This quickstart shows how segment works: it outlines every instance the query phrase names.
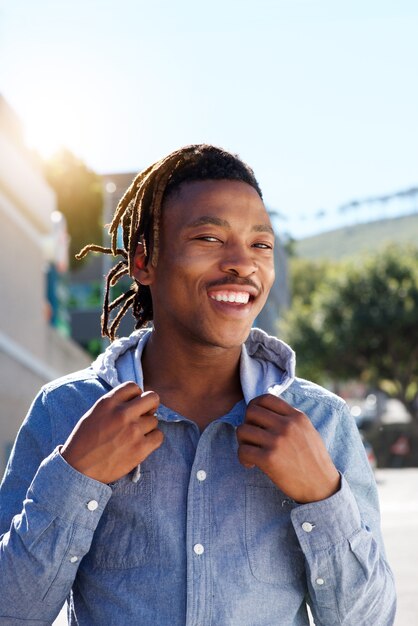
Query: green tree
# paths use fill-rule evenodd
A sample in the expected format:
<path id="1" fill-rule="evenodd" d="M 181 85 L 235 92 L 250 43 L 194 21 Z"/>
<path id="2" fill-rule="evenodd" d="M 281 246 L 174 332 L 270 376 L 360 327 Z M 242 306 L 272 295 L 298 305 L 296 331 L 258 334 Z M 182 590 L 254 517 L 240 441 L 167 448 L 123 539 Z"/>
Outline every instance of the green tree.
<path id="1" fill-rule="evenodd" d="M 91 170 L 68 150 L 64 149 L 45 162 L 45 174 L 47 179 L 57 196 L 58 208 L 66 217 L 70 239 L 70 269 L 77 269 L 83 263 L 74 259 L 75 255 L 84 245 L 93 242 L 101 244 L 103 237 L 102 217 L 103 203 L 102 182 L 100 176 Z"/>
<path id="2" fill-rule="evenodd" d="M 286 337 L 297 352 L 301 375 L 321 381 L 325 379 L 342 380 L 357 378 L 386 392 L 402 401 L 418 422 L 418 413 L 416 403 L 418 388 L 418 250 L 414 248 L 404 249 L 392 246 L 360 263 L 340 263 L 324 272 L 324 279 L 318 280 L 318 267 L 314 267 L 313 273 L 317 272 L 314 291 L 307 298 L 297 293 L 285 323 Z"/>

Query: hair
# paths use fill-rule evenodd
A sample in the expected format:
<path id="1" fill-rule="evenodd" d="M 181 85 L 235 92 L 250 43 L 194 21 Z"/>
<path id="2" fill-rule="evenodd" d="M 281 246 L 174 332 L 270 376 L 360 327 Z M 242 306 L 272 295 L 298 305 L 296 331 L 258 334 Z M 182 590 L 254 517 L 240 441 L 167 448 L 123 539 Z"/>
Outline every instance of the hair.
<path id="1" fill-rule="evenodd" d="M 135 280 L 127 290 L 110 302 L 110 288 L 126 275 L 133 276 L 134 258 L 138 243 L 143 242 L 146 261 L 155 267 L 158 261 L 160 236 L 161 213 L 164 201 L 184 183 L 205 180 L 231 180 L 244 182 L 253 187 L 262 199 L 262 192 L 251 168 L 236 155 L 214 146 L 205 144 L 196 144 L 180 148 L 142 171 L 136 176 L 118 204 L 108 230 L 110 237 L 110 248 L 92 244 L 86 245 L 75 257 L 80 260 L 90 252 L 97 252 L 123 258 L 111 268 L 105 279 L 105 292 L 101 320 L 101 333 L 113 341 L 122 318 L 130 307 L 136 320 L 135 328 L 141 328 L 153 319 L 153 308 L 150 287 L 142 285 Z M 123 247 L 118 247 L 118 228 L 122 226 L 122 235 Z M 112 320 L 110 314 L 116 309 L 116 313 Z"/>

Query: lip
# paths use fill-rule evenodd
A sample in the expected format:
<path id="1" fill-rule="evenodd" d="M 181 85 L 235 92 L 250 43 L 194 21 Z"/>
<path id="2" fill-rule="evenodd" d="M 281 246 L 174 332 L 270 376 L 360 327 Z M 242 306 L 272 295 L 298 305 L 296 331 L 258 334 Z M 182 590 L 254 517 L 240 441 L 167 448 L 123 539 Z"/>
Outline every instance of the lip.
<path id="1" fill-rule="evenodd" d="M 245 289 L 241 286 L 233 288 L 230 286 L 221 288 L 213 289 L 208 290 L 208 298 L 210 305 L 216 313 L 222 315 L 223 317 L 235 320 L 243 319 L 247 319 L 252 312 L 254 301 L 252 294 L 255 290 L 247 287 Z M 244 292 L 250 294 L 250 299 L 246 304 L 234 302 L 219 301 L 212 298 L 211 296 L 222 291 Z"/>
<path id="2" fill-rule="evenodd" d="M 231 318 L 236 320 L 239 319 L 247 318 L 251 311 L 253 307 L 253 300 L 249 300 L 248 304 L 229 303 L 231 302 L 218 301 L 208 297 L 210 304 L 216 312 L 218 314 L 220 314 L 225 317 Z"/>
<path id="3" fill-rule="evenodd" d="M 254 287 L 249 285 L 229 284 L 223 284 L 214 286 L 207 289 L 208 296 L 214 295 L 220 292 L 231 291 L 231 292 L 240 293 L 244 292 L 250 295 L 252 302 L 259 294 L 259 290 Z"/>

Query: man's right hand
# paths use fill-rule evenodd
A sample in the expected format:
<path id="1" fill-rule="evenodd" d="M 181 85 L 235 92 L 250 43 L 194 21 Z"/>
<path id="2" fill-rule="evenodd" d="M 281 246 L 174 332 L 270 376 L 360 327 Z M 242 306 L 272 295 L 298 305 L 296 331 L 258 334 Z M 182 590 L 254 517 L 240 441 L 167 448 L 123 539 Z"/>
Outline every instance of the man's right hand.
<path id="1" fill-rule="evenodd" d="M 80 472 L 100 482 L 109 483 L 117 480 L 131 471 L 163 443 L 164 435 L 158 428 L 158 420 L 154 415 L 159 405 L 159 397 L 154 391 L 143 392 L 133 381 L 120 385 L 99 399 L 77 424 L 61 449 L 61 455 L 73 467 Z"/>

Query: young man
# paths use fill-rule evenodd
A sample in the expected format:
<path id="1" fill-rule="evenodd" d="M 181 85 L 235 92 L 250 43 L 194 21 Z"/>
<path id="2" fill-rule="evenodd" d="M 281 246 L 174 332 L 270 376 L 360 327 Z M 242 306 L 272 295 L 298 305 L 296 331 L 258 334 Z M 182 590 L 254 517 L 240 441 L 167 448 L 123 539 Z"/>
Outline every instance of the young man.
<path id="1" fill-rule="evenodd" d="M 266 300 L 274 278 L 273 259 L 274 235 L 254 173 L 237 157 L 212 146 L 196 145 L 176 151 L 138 175 L 121 201 L 111 225 L 112 245 L 108 250 L 89 245 L 83 252 L 95 250 L 123 257 L 109 274 L 102 321 L 103 332 L 113 339 L 121 316 L 132 306 L 139 330 L 113 343 L 90 368 L 44 386 L 19 433 L 1 490 L 0 624 L 50 624 L 68 596 L 71 625 L 210 626 L 293 626 L 308 624 L 307 602 L 318 625 L 388 626 L 394 622 L 394 583 L 384 555 L 375 484 L 354 422 L 340 399 L 312 383 L 294 377 L 294 353 L 284 343 L 250 327 Z M 128 273 L 134 280 L 131 290 L 109 303 L 109 287 Z M 117 248 L 118 226 L 122 225 L 124 248 Z M 112 322 L 109 313 L 120 307 Z M 153 319 L 153 328 L 141 328 Z"/>

